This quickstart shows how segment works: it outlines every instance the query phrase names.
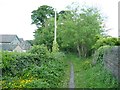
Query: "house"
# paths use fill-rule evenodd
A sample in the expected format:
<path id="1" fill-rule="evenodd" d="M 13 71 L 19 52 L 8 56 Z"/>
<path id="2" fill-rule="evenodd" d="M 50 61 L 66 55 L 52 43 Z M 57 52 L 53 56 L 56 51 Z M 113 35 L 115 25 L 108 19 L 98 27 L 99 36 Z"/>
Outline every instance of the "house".
<path id="1" fill-rule="evenodd" d="M 11 51 L 23 52 L 22 48 L 18 45 L 11 44 L 3 43 L 4 44 L 0 44 L 0 50 Z"/>
<path id="2" fill-rule="evenodd" d="M 26 52 L 26 50 L 30 49 L 31 46 L 29 42 L 27 42 L 20 38 L 19 39 L 17 35 L 1 34 L 3 35 L 0 35 L 0 50 L 14 51 L 21 52 Z"/>
<path id="3" fill-rule="evenodd" d="M 2 43 L 13 44 L 20 44 L 20 41 L 17 35 L 11 35 L 3 34 L 1 35 L 0 36 L 0 43 L 1 43 L 4 44 Z"/>
<path id="4" fill-rule="evenodd" d="M 31 48 L 31 44 L 27 41 L 24 41 L 23 38 L 20 38 L 20 43 L 21 41 L 20 46 L 22 47 L 23 51 L 29 50 Z"/>

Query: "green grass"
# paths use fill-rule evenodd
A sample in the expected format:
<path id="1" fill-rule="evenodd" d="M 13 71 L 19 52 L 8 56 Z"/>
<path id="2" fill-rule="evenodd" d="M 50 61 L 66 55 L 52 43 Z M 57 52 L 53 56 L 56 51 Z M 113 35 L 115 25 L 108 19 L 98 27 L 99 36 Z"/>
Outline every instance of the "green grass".
<path id="1" fill-rule="evenodd" d="M 74 75 L 75 83 L 75 88 L 117 88 L 118 86 L 117 80 L 107 71 L 104 68 L 100 63 L 95 65 L 96 66 L 92 66 L 91 64 L 92 62 L 92 58 L 78 58 L 77 56 L 70 54 L 68 56 L 67 54 L 68 61 L 73 63 L 74 67 L 74 73 L 75 77 Z"/>

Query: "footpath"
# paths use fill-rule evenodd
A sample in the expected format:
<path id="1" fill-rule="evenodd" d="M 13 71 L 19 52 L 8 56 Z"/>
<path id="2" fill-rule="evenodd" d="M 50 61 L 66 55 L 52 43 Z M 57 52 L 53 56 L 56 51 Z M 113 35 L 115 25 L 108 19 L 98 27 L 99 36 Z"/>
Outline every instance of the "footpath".
<path id="1" fill-rule="evenodd" d="M 74 68 L 72 63 L 71 62 L 71 66 L 70 79 L 69 84 L 69 88 L 73 90 L 74 87 L 75 89 L 74 80 Z"/>

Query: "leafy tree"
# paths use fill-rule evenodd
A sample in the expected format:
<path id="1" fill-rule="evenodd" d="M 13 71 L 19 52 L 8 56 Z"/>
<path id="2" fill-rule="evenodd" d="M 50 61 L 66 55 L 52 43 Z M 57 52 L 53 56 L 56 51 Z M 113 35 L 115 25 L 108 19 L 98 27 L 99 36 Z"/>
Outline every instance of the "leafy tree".
<path id="1" fill-rule="evenodd" d="M 55 13 L 52 7 L 45 5 L 42 6 L 38 8 L 38 9 L 33 11 L 32 13 L 33 13 L 31 16 L 32 20 L 33 20 L 32 24 L 36 24 L 36 25 L 38 29 L 33 33 L 35 33 L 34 36 L 35 37 L 34 42 L 35 45 L 39 45 L 43 44 L 47 46 L 50 51 L 52 51 L 53 40 L 54 36 L 54 18 L 53 18 Z"/>
<path id="2" fill-rule="evenodd" d="M 101 34 L 103 31 L 103 27 L 101 26 L 102 22 L 102 19 L 100 15 L 98 10 L 95 8 L 85 8 L 87 9 L 82 8 L 80 13 L 76 10 L 78 9 L 72 10 L 71 9 L 71 13 L 65 15 L 65 18 L 61 17 L 59 20 L 59 23 L 62 23 L 62 26 L 61 24 L 58 30 L 59 30 L 59 36 L 62 40 L 62 46 L 65 47 L 76 47 L 76 49 L 78 53 L 79 56 L 87 57 L 85 56 L 89 55 L 89 53 L 91 50 L 93 43 L 94 45 L 96 41 L 95 36 Z"/>
<path id="3" fill-rule="evenodd" d="M 38 29 L 33 33 L 35 33 L 34 37 L 35 37 L 34 43 L 35 45 L 39 45 L 43 44 L 47 46 L 47 47 L 51 52 L 52 48 L 52 46 L 53 42 L 52 44 L 54 37 L 54 18 L 49 18 L 46 22 L 45 27 L 42 27 Z"/>
<path id="4" fill-rule="evenodd" d="M 46 45 L 49 50 L 52 51 L 52 48 L 56 51 L 55 49 L 57 48 L 53 47 L 53 44 L 56 44 L 53 42 L 54 38 L 54 17 L 49 17 L 51 18 L 47 18 L 45 24 L 44 22 L 44 27 L 38 27 L 38 29 L 33 33 L 35 33 L 34 36 L 35 37 L 34 42 L 35 45 L 39 45 L 43 44 Z M 57 21 L 58 19 L 58 18 L 61 14 L 56 13 L 58 14 L 57 17 Z"/>
<path id="5" fill-rule="evenodd" d="M 58 13 L 57 18 L 57 38 L 58 44 L 60 49 L 69 49 L 78 53 L 79 56 L 81 56 L 85 57 L 89 55 L 91 53 L 92 47 L 95 43 L 97 39 L 96 38 L 97 35 L 102 35 L 104 29 L 103 28 L 102 23 L 103 19 L 100 14 L 98 10 L 95 8 L 82 8 L 80 11 L 78 7 L 76 9 L 74 6 L 74 9 L 69 8 L 67 11 L 62 11 Z M 39 25 L 38 29 L 35 32 L 35 39 L 34 41 L 36 45 L 38 45 L 43 44 L 47 46 L 49 50 L 52 50 L 53 41 L 54 37 L 54 18 L 50 14 L 51 17 L 47 18 L 44 18 L 40 17 L 40 18 L 44 19 L 43 22 L 39 18 L 39 13 L 41 17 L 43 15 L 38 12 L 38 11 L 42 12 L 46 17 L 46 13 L 44 13 L 45 8 L 41 10 L 41 7 L 39 10 L 35 11 L 33 15 L 32 15 L 34 18 L 33 20 L 36 25 Z M 35 16 L 38 15 L 38 18 L 35 18 Z"/>
<path id="6" fill-rule="evenodd" d="M 32 24 L 34 24 L 39 28 L 40 27 L 44 27 L 45 25 L 46 20 L 51 17 L 54 17 L 54 10 L 51 6 L 43 5 L 44 6 L 40 6 L 37 10 L 33 10 L 32 13 L 31 17 L 32 21 Z"/>

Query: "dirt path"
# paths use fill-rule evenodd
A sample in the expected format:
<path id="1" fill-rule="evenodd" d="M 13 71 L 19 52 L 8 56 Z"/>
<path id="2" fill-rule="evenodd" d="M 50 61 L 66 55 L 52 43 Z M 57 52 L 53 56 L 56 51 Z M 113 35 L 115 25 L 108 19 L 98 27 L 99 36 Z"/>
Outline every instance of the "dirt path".
<path id="1" fill-rule="evenodd" d="M 75 88 L 74 83 L 74 68 L 72 62 L 71 64 L 71 68 L 70 79 L 69 84 L 69 88 Z"/>

